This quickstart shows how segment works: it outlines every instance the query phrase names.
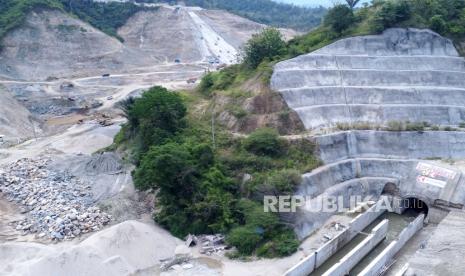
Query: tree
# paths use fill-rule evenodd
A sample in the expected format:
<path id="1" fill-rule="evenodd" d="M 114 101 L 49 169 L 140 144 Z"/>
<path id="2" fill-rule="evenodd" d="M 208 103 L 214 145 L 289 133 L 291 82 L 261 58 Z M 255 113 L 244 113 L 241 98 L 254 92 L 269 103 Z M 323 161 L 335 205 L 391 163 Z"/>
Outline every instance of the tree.
<path id="1" fill-rule="evenodd" d="M 347 3 L 350 8 L 352 9 L 361 1 L 359 0 L 346 0 Z"/>
<path id="2" fill-rule="evenodd" d="M 247 43 L 244 50 L 245 54 L 245 62 L 248 66 L 252 68 L 256 68 L 263 60 L 268 59 L 273 59 L 273 58 L 284 54 L 286 50 L 286 44 L 282 37 L 282 35 L 277 29 L 271 28 L 265 28 L 261 33 L 253 35 L 251 39 Z"/>
<path id="3" fill-rule="evenodd" d="M 187 110 L 179 93 L 172 92 L 160 86 L 156 86 L 143 93 L 141 98 L 136 99 L 129 110 L 128 117 L 131 128 L 136 129 L 139 136 L 141 150 L 144 152 L 149 149 L 150 146 L 164 143 L 185 126 L 185 122 L 184 118 L 187 114 Z"/>
<path id="4" fill-rule="evenodd" d="M 355 18 L 352 9 L 345 5 L 339 4 L 330 9 L 324 19 L 325 25 L 331 26 L 331 29 L 339 34 L 350 27 L 355 21 Z"/>
<path id="5" fill-rule="evenodd" d="M 430 25 L 431 29 L 440 34 L 444 33 L 447 29 L 447 24 L 441 15 L 435 15 L 431 18 L 430 23 Z"/>
<path id="6" fill-rule="evenodd" d="M 393 1 L 391 0 L 383 2 L 381 8 L 375 13 L 374 20 L 373 28 L 375 31 L 380 32 L 388 28 L 393 27 L 397 24 L 410 18 L 411 14 L 411 8 L 410 3 L 406 0 Z"/>

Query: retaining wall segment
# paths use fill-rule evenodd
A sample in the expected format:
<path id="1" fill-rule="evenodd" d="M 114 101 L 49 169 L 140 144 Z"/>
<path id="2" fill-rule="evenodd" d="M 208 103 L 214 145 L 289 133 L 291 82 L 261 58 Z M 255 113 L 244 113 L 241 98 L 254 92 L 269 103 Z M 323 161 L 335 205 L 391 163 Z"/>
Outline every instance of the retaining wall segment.
<path id="1" fill-rule="evenodd" d="M 402 248 L 417 232 L 423 228 L 423 222 L 425 218 L 424 214 L 421 214 L 402 231 L 399 235 L 397 240 L 392 242 L 357 276 L 377 276 L 382 269 L 388 265 L 392 261 L 394 257 Z"/>
<path id="2" fill-rule="evenodd" d="M 322 206 L 324 199 L 333 196 L 343 196 L 343 200 L 337 203 L 342 203 L 344 208 L 350 208 L 350 196 L 361 196 L 361 199 L 369 198 L 375 200 L 379 198 L 386 183 L 398 183 L 397 179 L 381 177 L 365 177 L 363 178 L 358 178 L 339 183 L 327 188 L 323 193 L 306 201 L 306 206 L 298 209 L 298 210 L 289 220 L 294 225 L 294 229 L 299 239 L 303 239 L 309 235 L 315 230 L 323 225 L 330 217 L 336 213 L 329 210 L 322 212 L 319 211 L 315 212 L 312 208 Z M 304 207 L 309 206 L 309 208 Z"/>
<path id="3" fill-rule="evenodd" d="M 323 276 L 339 276 L 348 275 L 351 269 L 355 267 L 368 253 L 372 250 L 386 237 L 388 229 L 388 220 L 386 219 L 380 223 L 372 230 L 371 234 L 366 237 L 363 241 L 354 248 L 337 263 L 331 267 L 328 271 L 323 274 Z"/>
<path id="4" fill-rule="evenodd" d="M 326 261 L 349 242 L 358 234 L 369 225 L 378 217 L 386 211 L 382 208 L 379 208 L 382 202 L 378 201 L 375 205 L 371 207 L 365 212 L 357 216 L 349 223 L 348 227 L 341 232 L 315 251 L 315 252 L 305 258 L 288 270 L 285 274 L 287 276 L 307 276 Z"/>
<path id="5" fill-rule="evenodd" d="M 465 158 L 465 132 L 455 131 L 424 131 L 420 132 L 416 131 L 399 132 L 393 131 L 355 130 L 353 131 L 347 131 L 313 137 L 312 139 L 318 146 L 319 155 L 323 162 L 330 163 L 346 159 L 360 157 L 389 158 L 421 159 L 432 158 L 445 158 L 460 159 Z"/>

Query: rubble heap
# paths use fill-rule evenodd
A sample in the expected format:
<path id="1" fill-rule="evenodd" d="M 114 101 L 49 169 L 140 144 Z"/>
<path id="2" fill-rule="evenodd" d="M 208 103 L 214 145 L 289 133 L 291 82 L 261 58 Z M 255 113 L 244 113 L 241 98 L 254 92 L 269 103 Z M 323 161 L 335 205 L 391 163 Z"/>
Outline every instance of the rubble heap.
<path id="1" fill-rule="evenodd" d="M 25 234 L 36 234 L 39 238 L 59 240 L 69 240 L 81 234 L 99 230 L 111 220 L 111 216 L 103 212 L 97 207 L 93 206 L 93 201 L 91 195 L 91 187 L 73 176 L 65 172 L 58 172 L 50 170 L 46 165 L 52 160 L 46 159 L 21 159 L 0 170 L 0 191 L 6 199 L 21 205 L 22 213 L 26 213 L 26 218 L 14 223 L 15 229 Z"/>
<path id="2" fill-rule="evenodd" d="M 199 252 L 209 256 L 216 253 L 221 252 L 229 248 L 225 243 L 225 236 L 221 234 L 209 235 L 203 235 L 197 236 L 189 234 L 185 239 L 186 246 L 190 247 L 195 245 L 200 246 Z"/>

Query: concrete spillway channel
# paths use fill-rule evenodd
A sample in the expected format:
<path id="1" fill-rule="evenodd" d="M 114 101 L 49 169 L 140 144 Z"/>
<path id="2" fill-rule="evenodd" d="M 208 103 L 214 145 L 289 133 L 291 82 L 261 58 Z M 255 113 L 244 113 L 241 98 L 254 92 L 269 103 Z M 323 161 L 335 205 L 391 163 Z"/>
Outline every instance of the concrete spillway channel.
<path id="1" fill-rule="evenodd" d="M 365 212 L 359 215 L 352 220 L 347 228 L 328 241 L 320 247 L 312 254 L 308 256 L 286 272 L 285 276 L 302 276 L 306 275 L 315 276 L 322 276 L 362 275 L 365 276 L 377 275 L 381 272 L 386 270 L 395 260 L 395 256 L 402 248 L 416 233 L 422 229 L 425 217 L 423 213 L 419 214 L 412 210 L 407 210 L 396 209 L 397 212 L 408 212 L 404 215 L 392 213 L 387 213 L 383 206 L 384 202 L 394 200 L 389 197 L 385 197 Z"/>

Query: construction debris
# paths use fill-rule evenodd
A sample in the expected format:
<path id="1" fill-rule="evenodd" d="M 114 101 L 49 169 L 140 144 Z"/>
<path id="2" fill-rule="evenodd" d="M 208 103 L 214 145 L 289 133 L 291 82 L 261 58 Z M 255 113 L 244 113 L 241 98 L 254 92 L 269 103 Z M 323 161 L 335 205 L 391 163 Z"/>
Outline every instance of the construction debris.
<path id="1" fill-rule="evenodd" d="M 197 236 L 189 234 L 186 238 L 185 246 L 191 247 L 196 245 L 200 246 L 200 254 L 211 255 L 215 253 L 223 251 L 229 247 L 224 243 L 225 239 L 225 236 L 221 234 L 209 235 L 205 235 Z"/>

